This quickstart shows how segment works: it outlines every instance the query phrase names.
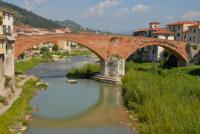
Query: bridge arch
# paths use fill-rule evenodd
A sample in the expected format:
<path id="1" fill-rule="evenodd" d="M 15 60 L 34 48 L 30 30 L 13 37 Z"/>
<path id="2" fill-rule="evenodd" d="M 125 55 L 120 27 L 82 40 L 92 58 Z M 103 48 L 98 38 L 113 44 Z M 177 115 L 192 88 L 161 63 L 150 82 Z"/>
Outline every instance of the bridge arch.
<path id="1" fill-rule="evenodd" d="M 22 53 L 29 49 L 35 47 L 33 46 L 38 45 L 42 43 L 52 42 L 59 41 L 67 41 L 77 43 L 81 46 L 85 47 L 90 50 L 95 54 L 101 59 L 105 59 L 106 57 L 105 53 L 103 53 L 103 51 L 94 45 L 92 45 L 92 43 L 90 41 L 82 39 L 83 38 L 76 38 L 64 36 L 65 37 L 59 36 L 59 37 L 55 35 L 55 36 L 46 37 L 32 36 L 27 36 L 27 39 L 25 36 L 21 37 L 18 37 L 15 44 L 16 44 L 15 53 L 15 58 L 19 57 Z"/>
<path id="2" fill-rule="evenodd" d="M 173 41 L 171 41 L 158 39 L 156 40 L 152 40 L 154 41 L 148 40 L 150 41 L 144 41 L 143 43 L 143 41 L 135 43 L 134 44 L 135 47 L 131 47 L 127 53 L 126 52 L 125 59 L 127 59 L 139 49 L 144 48 L 150 46 L 158 46 L 163 48 L 168 51 L 176 57 L 182 66 L 186 64 L 187 62 L 188 57 L 187 56 L 185 53 L 186 50 L 185 49 L 186 45 L 182 45 L 186 43 L 181 42 Z"/>

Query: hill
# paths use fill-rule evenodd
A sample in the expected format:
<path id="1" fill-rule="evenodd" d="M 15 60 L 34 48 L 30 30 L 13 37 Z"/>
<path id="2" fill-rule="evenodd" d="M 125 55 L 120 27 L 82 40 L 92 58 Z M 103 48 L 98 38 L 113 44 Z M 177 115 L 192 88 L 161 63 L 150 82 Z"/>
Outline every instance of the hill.
<path id="1" fill-rule="evenodd" d="M 61 26 L 52 20 L 44 18 L 44 17 L 39 16 L 32 12 L 28 11 L 25 9 L 24 9 L 12 4 L 0 1 L 0 7 L 7 10 L 12 12 L 14 13 L 15 23 L 16 25 L 20 24 L 24 24 L 29 25 L 35 27 L 45 28 L 49 29 L 59 28 L 63 27 Z"/>
<path id="2" fill-rule="evenodd" d="M 10 3 L 4 2 L 0 0 L 0 8 L 1 8 L 5 9 L 14 13 L 15 23 L 14 21 L 15 25 L 23 24 L 28 25 L 29 25 L 33 27 L 43 28 L 52 29 L 60 28 L 65 27 L 69 27 L 73 32 L 77 32 L 84 31 L 80 25 L 70 20 L 60 21 L 56 21 L 42 17 L 32 12 L 15 5 L 14 5 Z M 91 32 L 93 30 L 88 30 L 89 31 Z M 87 28 L 86 30 L 87 32 Z"/>

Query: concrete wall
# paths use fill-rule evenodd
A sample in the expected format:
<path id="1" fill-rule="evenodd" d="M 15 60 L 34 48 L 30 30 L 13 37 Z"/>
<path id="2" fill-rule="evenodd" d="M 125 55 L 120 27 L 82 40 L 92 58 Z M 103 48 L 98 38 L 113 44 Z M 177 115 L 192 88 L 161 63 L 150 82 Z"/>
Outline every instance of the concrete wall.
<path id="1" fill-rule="evenodd" d="M 4 69 L 4 73 L 5 75 L 13 78 L 14 76 L 14 54 L 12 50 L 8 50 L 6 55 L 5 56 Z"/>

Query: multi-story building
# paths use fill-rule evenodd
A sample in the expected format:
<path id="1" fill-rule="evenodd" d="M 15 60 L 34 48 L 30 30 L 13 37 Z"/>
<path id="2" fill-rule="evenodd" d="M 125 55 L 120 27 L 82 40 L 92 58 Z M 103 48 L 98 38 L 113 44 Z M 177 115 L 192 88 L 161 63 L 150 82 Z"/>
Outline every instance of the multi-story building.
<path id="1" fill-rule="evenodd" d="M 12 78 L 14 78 L 14 42 L 15 40 L 13 36 L 13 14 L 10 12 L 6 10 L 0 8 L 0 89 L 1 91 L 4 87 L 4 84 L 5 76 Z"/>
<path id="2" fill-rule="evenodd" d="M 184 41 L 188 40 L 187 37 L 188 39 L 188 34 L 187 36 L 189 28 L 189 27 L 195 24 L 196 24 L 196 22 L 190 21 L 181 21 L 173 23 L 167 25 L 168 29 L 173 32 L 175 32 L 175 40 L 180 41 Z"/>
<path id="3" fill-rule="evenodd" d="M 190 26 L 189 25 L 188 34 L 188 42 L 196 44 L 200 44 L 200 24 L 195 24 Z"/>
<path id="4" fill-rule="evenodd" d="M 175 33 L 165 28 L 160 28 L 160 23 L 158 22 L 150 22 L 149 24 L 149 28 L 141 29 L 138 30 L 133 33 L 133 36 L 137 36 L 152 37 L 161 39 L 174 40 L 174 35 Z M 163 54 L 164 50 L 162 47 L 156 46 L 150 46 L 148 47 L 142 48 L 137 51 L 136 54 L 133 55 L 132 58 L 137 59 L 145 60 L 150 61 L 158 61 L 162 59 L 163 58 Z"/>

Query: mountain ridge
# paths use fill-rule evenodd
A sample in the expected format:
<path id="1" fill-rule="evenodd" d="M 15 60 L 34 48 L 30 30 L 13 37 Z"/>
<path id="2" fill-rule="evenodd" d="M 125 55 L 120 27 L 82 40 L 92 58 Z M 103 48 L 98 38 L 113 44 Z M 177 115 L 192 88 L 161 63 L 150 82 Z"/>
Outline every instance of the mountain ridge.
<path id="1" fill-rule="evenodd" d="M 71 20 L 67 19 L 63 21 L 48 19 L 44 17 L 38 15 L 32 12 L 18 6 L 10 3 L 5 2 L 1 0 L 0 1 L 0 8 L 2 8 L 7 10 L 13 13 L 14 13 L 14 20 L 15 18 L 14 24 L 17 25 L 23 24 L 25 25 L 29 25 L 33 27 L 40 28 L 45 28 L 50 30 L 60 28 L 68 27 L 70 28 L 72 32 L 83 32 L 81 31 L 88 32 L 95 32 L 95 30 L 92 30 L 87 28 L 83 28 L 82 26 L 75 22 Z"/>

